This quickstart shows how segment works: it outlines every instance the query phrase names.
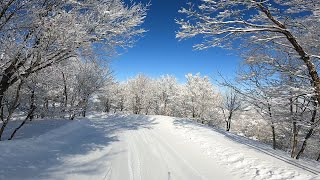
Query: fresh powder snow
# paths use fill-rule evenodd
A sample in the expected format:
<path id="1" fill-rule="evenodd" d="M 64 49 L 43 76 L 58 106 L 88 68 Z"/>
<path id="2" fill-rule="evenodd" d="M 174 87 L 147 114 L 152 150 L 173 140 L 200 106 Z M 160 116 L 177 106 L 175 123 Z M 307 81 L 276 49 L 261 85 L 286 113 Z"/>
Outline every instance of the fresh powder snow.
<path id="1" fill-rule="evenodd" d="M 243 179 L 299 179 L 303 180 L 312 179 L 320 179 L 318 175 L 320 167 L 315 163 L 293 160 L 280 151 L 275 151 L 266 145 L 239 136 L 202 125 L 187 119 L 162 116 L 125 115 L 98 114 L 90 114 L 87 118 L 73 121 L 53 120 L 40 120 L 36 123 L 30 122 L 19 133 L 24 134 L 11 141 L 4 141 L 0 143 L 1 152 L 0 157 L 0 179 L 6 180 L 17 179 L 40 180 L 61 179 L 84 180 L 88 179 L 97 180 L 213 180 L 226 179 L 230 180 Z"/>

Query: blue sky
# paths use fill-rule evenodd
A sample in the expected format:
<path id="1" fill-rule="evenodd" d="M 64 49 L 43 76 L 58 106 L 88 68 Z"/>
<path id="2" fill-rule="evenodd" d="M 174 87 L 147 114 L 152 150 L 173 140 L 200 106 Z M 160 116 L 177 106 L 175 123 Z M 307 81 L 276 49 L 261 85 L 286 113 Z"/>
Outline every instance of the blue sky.
<path id="1" fill-rule="evenodd" d="M 195 73 L 199 72 L 203 75 L 207 75 L 211 77 L 215 78 L 219 72 L 230 78 L 234 76 L 241 58 L 236 56 L 236 52 L 228 51 L 218 48 L 214 48 L 204 51 L 196 51 L 191 48 L 196 43 L 201 41 L 201 39 L 197 38 L 179 41 L 175 38 L 175 32 L 177 32 L 179 27 L 175 22 L 175 18 L 179 18 L 180 14 L 177 12 L 181 7 L 186 6 L 186 0 L 152 0 L 150 9 L 143 27 L 148 30 L 140 40 L 136 43 L 135 47 L 131 48 L 125 53 L 117 57 L 112 61 L 111 66 L 114 72 L 116 79 L 120 81 L 124 81 L 140 73 L 146 74 L 151 77 L 158 77 L 161 75 L 170 74 L 176 76 L 180 82 L 184 82 L 184 75 L 188 73 Z M 149 0 L 141 0 L 141 2 L 145 3 L 149 2 Z"/>

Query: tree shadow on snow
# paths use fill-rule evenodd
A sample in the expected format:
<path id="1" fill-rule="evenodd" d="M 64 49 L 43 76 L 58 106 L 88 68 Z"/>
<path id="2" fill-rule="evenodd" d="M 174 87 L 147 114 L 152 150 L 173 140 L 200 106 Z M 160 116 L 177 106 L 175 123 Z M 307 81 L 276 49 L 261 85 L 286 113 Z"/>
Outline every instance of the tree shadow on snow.
<path id="1" fill-rule="evenodd" d="M 71 121 L 67 119 L 36 119 L 32 121 L 27 121 L 25 125 L 16 133 L 13 139 L 15 140 L 20 139 L 31 138 L 35 138 L 41 135 L 50 131 L 58 128 L 65 125 Z M 10 121 L 7 126 L 3 134 L 2 139 L 4 141 L 8 139 L 14 130 L 16 128 L 20 125 L 22 121 L 20 120 L 16 120 L 14 121 Z"/>
<path id="2" fill-rule="evenodd" d="M 109 116 L 101 114 L 102 115 L 92 115 L 87 119 L 71 122 L 54 130 L 41 135 L 37 138 L 33 138 L 10 141 L 6 141 L 0 142 L 0 148 L 2 152 L 0 154 L 0 179 L 62 179 L 67 174 L 78 174 L 93 175 L 101 173 L 101 169 L 106 172 L 101 166 L 105 166 L 107 159 L 125 150 L 109 150 L 112 148 L 111 144 L 119 141 L 119 134 L 126 131 L 137 130 L 142 128 L 146 128 L 150 129 L 155 124 L 154 119 L 146 116 L 137 116 L 113 115 Z M 67 169 L 64 167 L 72 167 Z M 89 154 L 91 156 L 84 156 Z"/>

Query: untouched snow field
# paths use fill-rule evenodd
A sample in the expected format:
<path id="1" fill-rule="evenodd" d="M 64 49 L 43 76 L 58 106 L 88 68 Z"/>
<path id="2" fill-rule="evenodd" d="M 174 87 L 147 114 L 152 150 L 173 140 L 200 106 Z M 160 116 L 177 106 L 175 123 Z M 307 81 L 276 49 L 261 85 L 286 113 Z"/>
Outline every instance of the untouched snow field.
<path id="1" fill-rule="evenodd" d="M 265 145 L 228 133 L 197 124 L 185 119 L 161 116 L 113 115 L 94 114 L 85 119 L 74 121 L 68 121 L 51 120 L 27 124 L 14 141 L 6 141 L 0 142 L 0 179 L 6 180 L 15 179 L 43 180 L 50 179 L 65 179 L 80 180 L 84 179 L 101 180 L 186 180 L 259 179 L 320 179 L 318 175 L 320 168 L 319 163 L 308 164 L 302 161 L 296 161 L 292 160 L 279 151 L 274 151 Z"/>

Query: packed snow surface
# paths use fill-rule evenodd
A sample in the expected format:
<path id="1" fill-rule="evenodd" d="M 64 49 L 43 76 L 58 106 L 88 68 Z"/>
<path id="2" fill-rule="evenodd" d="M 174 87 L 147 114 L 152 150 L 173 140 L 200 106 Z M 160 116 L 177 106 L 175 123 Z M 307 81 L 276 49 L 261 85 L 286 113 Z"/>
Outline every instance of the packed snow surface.
<path id="1" fill-rule="evenodd" d="M 92 114 L 86 119 L 53 124 L 48 121 L 28 123 L 14 141 L 0 141 L 0 179 L 6 180 L 15 179 L 45 180 L 50 179 L 65 179 L 80 180 L 84 179 L 101 180 L 184 180 L 257 179 L 319 179 L 317 173 L 319 167 L 315 164 L 311 167 L 301 161 L 295 161 L 283 156 L 277 151 L 273 151 L 268 147 L 250 140 L 228 133 L 197 124 L 189 120 L 162 116 L 116 115 Z M 50 131 L 48 126 L 53 127 Z M 37 134 L 35 136 L 29 134 Z"/>

